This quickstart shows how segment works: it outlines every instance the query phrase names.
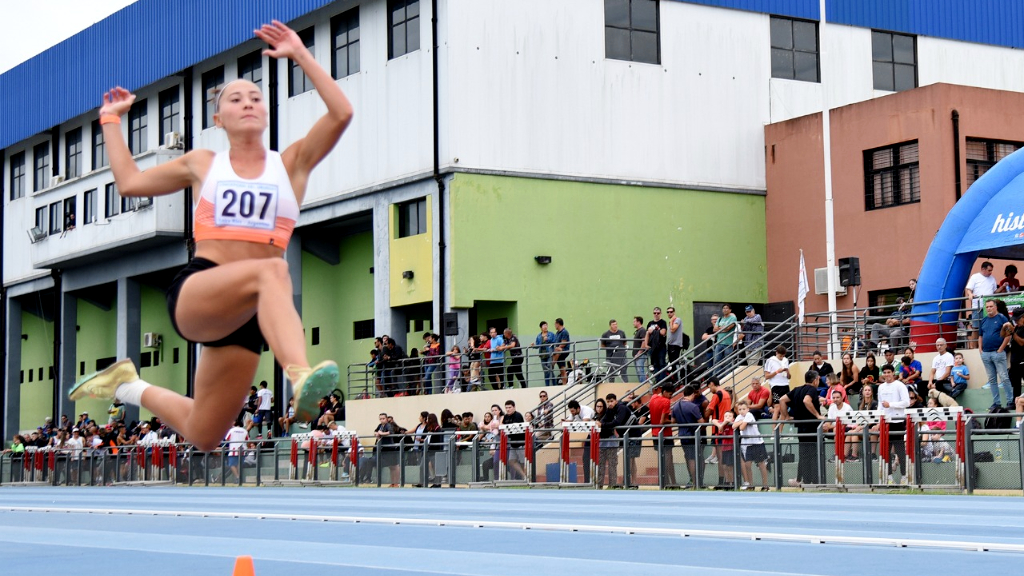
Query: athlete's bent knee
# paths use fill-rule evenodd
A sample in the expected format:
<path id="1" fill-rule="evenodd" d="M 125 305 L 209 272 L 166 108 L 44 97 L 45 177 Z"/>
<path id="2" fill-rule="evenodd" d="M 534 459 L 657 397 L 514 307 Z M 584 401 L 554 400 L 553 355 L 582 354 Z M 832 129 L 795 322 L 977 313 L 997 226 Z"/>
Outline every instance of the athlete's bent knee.
<path id="1" fill-rule="evenodd" d="M 288 264 L 283 258 L 272 258 L 260 263 L 259 282 L 261 287 L 266 286 L 272 286 L 291 285 L 291 281 Z"/>

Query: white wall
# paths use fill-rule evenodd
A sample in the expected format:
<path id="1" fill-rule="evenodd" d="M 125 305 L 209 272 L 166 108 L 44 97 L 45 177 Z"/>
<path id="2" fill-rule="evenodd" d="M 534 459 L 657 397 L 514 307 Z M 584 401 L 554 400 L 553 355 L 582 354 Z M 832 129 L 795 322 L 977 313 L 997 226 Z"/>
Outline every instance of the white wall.
<path id="1" fill-rule="evenodd" d="M 918 71 L 919 85 L 924 86 L 939 82 L 1013 91 L 1024 92 L 1024 51 L 985 45 L 967 43 L 935 38 L 918 37 Z"/>

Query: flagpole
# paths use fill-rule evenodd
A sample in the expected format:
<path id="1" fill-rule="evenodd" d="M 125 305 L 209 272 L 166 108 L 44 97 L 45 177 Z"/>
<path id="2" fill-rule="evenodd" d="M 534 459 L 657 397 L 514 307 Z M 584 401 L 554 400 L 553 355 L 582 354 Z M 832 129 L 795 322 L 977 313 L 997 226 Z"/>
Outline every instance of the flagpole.
<path id="1" fill-rule="evenodd" d="M 830 110 L 828 100 L 828 92 L 825 80 L 825 56 L 826 0 L 819 0 L 819 47 L 821 76 L 820 81 L 822 97 L 822 127 L 825 198 L 825 229 L 829 324 L 830 335 L 829 340 L 829 357 L 834 357 L 839 349 L 836 327 L 837 293 L 835 250 L 835 240 L 831 153 Z"/>

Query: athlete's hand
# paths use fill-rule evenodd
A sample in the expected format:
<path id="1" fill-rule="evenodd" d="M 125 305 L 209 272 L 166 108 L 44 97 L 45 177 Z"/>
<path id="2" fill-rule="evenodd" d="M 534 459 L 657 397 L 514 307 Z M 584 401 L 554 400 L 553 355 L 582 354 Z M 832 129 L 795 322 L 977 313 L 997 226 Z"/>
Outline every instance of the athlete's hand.
<path id="1" fill-rule="evenodd" d="M 271 46 L 262 53 L 273 58 L 288 58 L 293 60 L 304 51 L 308 51 L 298 34 L 280 21 L 274 20 L 269 24 L 263 24 L 261 28 L 254 31 L 255 35 Z"/>
<path id="2" fill-rule="evenodd" d="M 115 115 L 119 117 L 127 113 L 137 97 L 125 89 L 120 87 L 116 87 L 103 94 L 103 104 L 99 110 L 100 115 Z"/>

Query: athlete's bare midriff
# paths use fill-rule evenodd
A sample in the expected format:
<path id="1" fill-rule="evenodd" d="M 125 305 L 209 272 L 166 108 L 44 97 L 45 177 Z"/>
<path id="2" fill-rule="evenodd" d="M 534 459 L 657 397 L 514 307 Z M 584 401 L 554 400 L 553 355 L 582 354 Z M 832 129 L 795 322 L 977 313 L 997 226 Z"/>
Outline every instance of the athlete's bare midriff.
<path id="1" fill-rule="evenodd" d="M 233 262 L 252 259 L 282 258 L 285 251 L 280 247 L 272 245 L 233 240 L 204 240 L 196 243 L 196 257 L 204 258 L 222 265 Z"/>

